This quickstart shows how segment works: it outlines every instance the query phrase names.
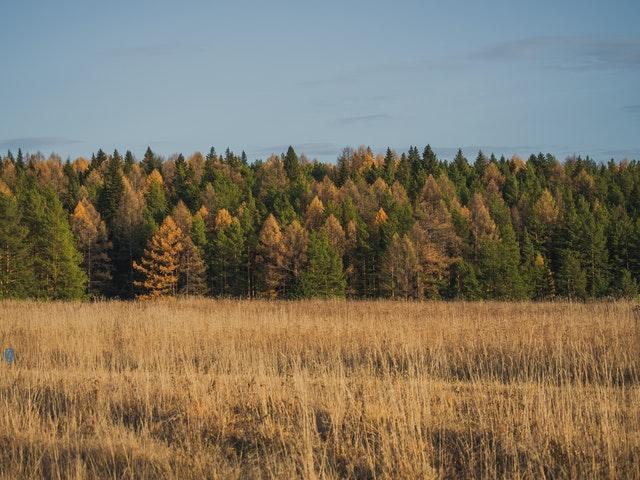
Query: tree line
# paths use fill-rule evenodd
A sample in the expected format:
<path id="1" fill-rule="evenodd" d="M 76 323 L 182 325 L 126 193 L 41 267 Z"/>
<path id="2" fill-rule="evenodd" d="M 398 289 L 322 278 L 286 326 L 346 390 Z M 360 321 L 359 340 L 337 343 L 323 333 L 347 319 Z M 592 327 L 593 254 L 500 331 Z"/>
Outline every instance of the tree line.
<path id="1" fill-rule="evenodd" d="M 56 155 L 8 153 L 0 159 L 0 298 L 149 298 L 178 295 L 280 298 L 336 297 L 414 299 L 524 299 L 636 297 L 640 278 L 640 164 L 636 161 L 598 163 L 588 158 L 571 157 L 561 162 L 549 154 L 502 158 L 480 152 L 472 163 L 459 150 L 452 162 L 439 159 L 428 145 L 421 151 L 415 146 L 400 154 L 388 149 L 385 155 L 376 155 L 368 147 L 346 148 L 334 164 L 311 161 L 290 147 L 285 153 L 249 163 L 246 155 L 211 150 L 205 155 L 197 152 L 186 158 L 180 153 L 165 160 L 148 148 L 140 162 L 129 152 L 108 154 L 101 150 L 90 157 L 63 161 Z"/>

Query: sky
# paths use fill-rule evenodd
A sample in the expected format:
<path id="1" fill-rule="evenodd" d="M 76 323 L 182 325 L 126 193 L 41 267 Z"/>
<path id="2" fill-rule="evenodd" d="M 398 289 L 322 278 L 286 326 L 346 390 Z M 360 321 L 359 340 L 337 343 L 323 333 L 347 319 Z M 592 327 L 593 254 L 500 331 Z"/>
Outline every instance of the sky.
<path id="1" fill-rule="evenodd" d="M 640 2 L 636 0 L 598 1 L 583 0 L 525 1 L 332 1 L 186 1 L 0 0 L 0 150 L 55 152 L 65 157 L 88 156 L 100 147 L 107 151 L 131 149 L 139 159 L 148 145 L 161 155 L 230 148 L 237 152 L 244 149 L 251 160 L 283 151 L 291 144 L 311 158 L 332 162 L 345 146 L 371 145 L 376 151 L 431 144 L 440 156 L 450 159 L 458 146 L 473 160 L 478 149 L 503 155 L 549 152 L 561 157 L 578 153 L 598 160 L 640 158 Z"/>

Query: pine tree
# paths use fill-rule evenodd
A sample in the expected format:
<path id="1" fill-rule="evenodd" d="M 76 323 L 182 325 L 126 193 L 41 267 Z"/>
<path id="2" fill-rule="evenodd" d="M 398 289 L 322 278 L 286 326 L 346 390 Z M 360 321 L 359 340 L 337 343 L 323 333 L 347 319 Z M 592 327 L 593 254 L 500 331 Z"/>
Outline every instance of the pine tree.
<path id="1" fill-rule="evenodd" d="M 312 233 L 310 237 L 308 256 L 309 260 L 309 264 L 300 276 L 300 296 L 307 298 L 321 298 L 344 297 L 346 290 L 346 282 L 343 270 L 342 261 L 339 254 L 331 245 L 326 235 L 319 233 Z"/>
<path id="2" fill-rule="evenodd" d="M 87 287 L 87 293 L 92 297 L 108 293 L 109 283 L 112 277 L 111 271 L 112 267 L 109 255 L 112 245 L 108 237 L 105 223 L 88 199 L 82 197 L 70 218 L 70 225 L 76 239 L 76 244 L 83 257 L 83 268 L 88 280 Z"/>
<path id="3" fill-rule="evenodd" d="M 182 233 L 173 220 L 171 216 L 167 216 L 160 227 L 149 242 L 140 263 L 133 261 L 133 268 L 143 276 L 143 280 L 134 282 L 135 286 L 145 292 L 137 297 L 141 299 L 151 299 L 166 296 L 175 296 L 178 290 L 179 270 L 179 258 L 184 248 L 181 239 Z"/>
<path id="4" fill-rule="evenodd" d="M 33 272 L 33 259 L 30 254 L 28 243 L 28 229 L 21 224 L 21 220 L 17 205 L 14 198 L 5 192 L 0 192 L 0 299 L 13 298 L 22 298 L 36 293 L 32 289 L 34 281 Z"/>

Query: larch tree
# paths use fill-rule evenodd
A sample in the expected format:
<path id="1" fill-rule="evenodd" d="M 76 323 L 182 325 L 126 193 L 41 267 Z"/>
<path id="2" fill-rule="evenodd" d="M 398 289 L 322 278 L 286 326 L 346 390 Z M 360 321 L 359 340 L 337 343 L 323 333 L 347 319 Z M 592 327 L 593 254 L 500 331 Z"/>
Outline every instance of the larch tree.
<path id="1" fill-rule="evenodd" d="M 319 229 L 322 225 L 324 220 L 324 216 L 325 208 L 321 200 L 316 195 L 312 200 L 307 209 L 305 219 L 305 227 L 310 231 Z"/>
<path id="2" fill-rule="evenodd" d="M 321 232 L 326 235 L 332 245 L 341 256 L 344 255 L 346 246 L 346 235 L 338 219 L 332 214 L 330 214 L 321 229 Z"/>
<path id="3" fill-rule="evenodd" d="M 284 293 L 288 296 L 293 296 L 297 294 L 298 283 L 299 279 L 307 260 L 308 240 L 308 233 L 298 221 L 295 220 L 285 228 L 283 238 L 286 276 L 285 277 Z"/>
<path id="4" fill-rule="evenodd" d="M 114 258 L 114 279 L 115 295 L 123 297 L 133 297 L 135 293 L 134 286 L 134 278 L 133 261 L 139 259 L 142 254 L 146 240 L 152 234 L 152 230 L 144 218 L 145 205 L 144 198 L 134 190 L 129 182 L 125 177 L 122 198 L 113 221 L 112 233 Z"/>
<path id="5" fill-rule="evenodd" d="M 383 273 L 383 284 L 386 294 L 393 299 L 413 299 L 420 298 L 420 293 L 419 278 L 420 266 L 418 256 L 413 243 L 409 236 L 405 234 L 402 237 L 396 233 L 392 238 L 384 258 Z"/>
<path id="6" fill-rule="evenodd" d="M 76 240 L 76 244 L 83 257 L 82 265 L 88 280 L 87 285 L 87 292 L 90 296 L 103 295 L 107 293 L 112 276 L 112 268 L 110 254 L 112 244 L 108 237 L 106 225 L 97 211 L 87 198 L 81 198 L 70 217 L 70 224 Z"/>
<path id="7" fill-rule="evenodd" d="M 281 229 L 277 221 L 273 215 L 269 214 L 263 225 L 259 235 L 258 243 L 256 249 L 256 265 L 259 270 L 259 293 L 268 298 L 276 298 L 280 296 L 284 285 L 285 271 L 285 248 Z"/>
<path id="8" fill-rule="evenodd" d="M 152 299 L 165 296 L 175 296 L 178 291 L 180 256 L 184 248 L 181 242 L 182 233 L 173 220 L 171 216 L 167 216 L 163 223 L 153 236 L 149 242 L 140 263 L 133 261 L 133 268 L 142 275 L 143 281 L 135 281 L 134 285 L 143 292 L 137 298 L 144 299 Z"/>

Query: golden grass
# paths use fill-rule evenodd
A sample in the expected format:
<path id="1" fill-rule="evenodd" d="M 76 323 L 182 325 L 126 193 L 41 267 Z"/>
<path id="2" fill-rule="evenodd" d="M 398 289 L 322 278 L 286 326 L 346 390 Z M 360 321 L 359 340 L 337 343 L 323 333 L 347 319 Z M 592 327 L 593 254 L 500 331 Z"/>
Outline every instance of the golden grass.
<path id="1" fill-rule="evenodd" d="M 185 300 L 156 303 L 60 303 L 0 302 L 0 346 L 15 348 L 16 364 L 0 366 L 0 478 L 357 478 L 640 478 L 640 322 L 629 303 L 571 304 L 494 303 L 286 302 Z"/>

